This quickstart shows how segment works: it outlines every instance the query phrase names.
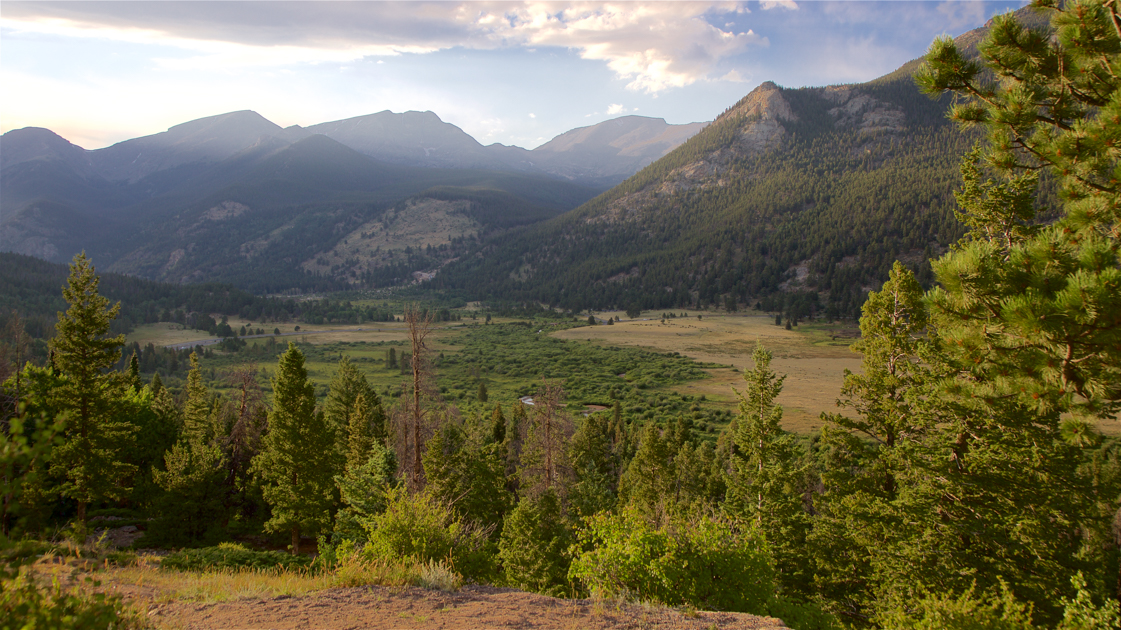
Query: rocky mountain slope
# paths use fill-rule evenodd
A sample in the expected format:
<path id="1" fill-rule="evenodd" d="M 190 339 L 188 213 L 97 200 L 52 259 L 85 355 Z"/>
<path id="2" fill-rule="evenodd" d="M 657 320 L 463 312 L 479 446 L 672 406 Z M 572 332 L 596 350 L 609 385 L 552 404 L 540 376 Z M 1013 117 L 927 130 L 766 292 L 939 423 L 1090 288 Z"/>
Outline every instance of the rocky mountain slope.
<path id="1" fill-rule="evenodd" d="M 863 84 L 787 89 L 770 82 L 762 84 L 688 141 L 613 189 L 569 213 L 522 231 L 517 238 L 487 243 L 475 254 L 445 268 L 435 285 L 467 295 L 486 295 L 512 300 L 536 300 L 573 309 L 618 308 L 670 309 L 690 305 L 744 306 L 756 304 L 797 316 L 819 311 L 835 316 L 857 316 L 866 291 L 879 286 L 896 258 L 914 266 L 923 282 L 932 279 L 927 261 L 963 234 L 953 214 L 960 158 L 977 139 L 946 121 L 948 98 L 932 99 L 919 92 L 911 77 L 919 62 L 913 61 L 885 77 Z M 967 50 L 983 36 L 983 27 L 958 38 Z"/>

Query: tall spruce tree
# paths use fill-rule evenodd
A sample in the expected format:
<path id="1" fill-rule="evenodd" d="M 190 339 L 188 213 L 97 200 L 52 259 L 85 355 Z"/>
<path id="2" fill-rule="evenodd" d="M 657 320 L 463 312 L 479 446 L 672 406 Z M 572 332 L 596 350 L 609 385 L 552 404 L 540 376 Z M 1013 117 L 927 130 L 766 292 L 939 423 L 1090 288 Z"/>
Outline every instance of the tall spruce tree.
<path id="1" fill-rule="evenodd" d="M 298 555 L 301 532 L 310 534 L 329 526 L 335 486 L 332 475 L 332 463 L 336 456 L 334 436 L 328 427 L 324 414 L 316 412 L 314 385 L 308 381 L 303 355 L 294 344 L 289 343 L 288 349 L 280 358 L 273 381 L 273 403 L 262 451 L 253 461 L 254 472 L 261 479 L 264 498 L 272 509 L 272 517 L 264 524 L 267 531 L 289 531 L 291 535 L 291 552 Z"/>
<path id="2" fill-rule="evenodd" d="M 58 313 L 55 336 L 50 343 L 54 365 L 64 377 L 55 392 L 58 408 L 66 418 L 63 442 L 53 455 L 51 468 L 66 479 L 61 488 L 63 495 L 77 501 L 77 521 L 84 527 L 88 505 L 107 498 L 124 498 L 129 490 L 123 483 L 134 471 L 134 467 L 123 460 L 122 453 L 133 441 L 133 426 L 117 417 L 118 405 L 128 381 L 122 374 L 110 371 L 121 358 L 124 335 L 109 337 L 110 323 L 119 313 L 120 305 L 109 306 L 109 301 L 98 293 L 99 278 L 84 252 L 75 256 L 63 295 L 69 306 L 67 311 Z"/>
<path id="3" fill-rule="evenodd" d="M 1115 414 L 1121 402 L 1121 152 L 1121 15 L 1113 0 L 1044 1 L 1035 6 L 1052 14 L 1052 33 L 1023 28 L 1011 14 L 995 18 L 980 51 L 981 62 L 967 59 L 948 38 L 936 41 L 916 79 L 930 92 L 953 91 L 965 97 L 951 112 L 958 121 L 988 129 L 988 145 L 966 161 L 965 187 L 958 198 L 971 232 L 932 266 L 939 285 L 928 294 L 932 321 L 951 376 L 933 385 L 926 399 L 938 408 L 938 428 L 911 454 L 894 509 L 908 522 L 878 583 L 878 615 L 895 614 L 920 592 L 963 593 L 973 588 L 996 594 L 1002 581 L 1016 598 L 1034 603 L 1036 618 L 1053 623 L 1061 617 L 1060 598 L 1075 594 L 1067 579 L 1082 570 L 1096 594 L 1117 593 L 1117 547 L 1107 536 L 1109 519 L 1094 507 L 1092 481 L 1084 471 L 1085 451 L 1064 439 L 1063 423 L 1089 424 L 1094 418 Z M 1063 209 L 1055 222 L 1039 227 L 1029 194 L 1037 171 L 1058 182 Z"/>

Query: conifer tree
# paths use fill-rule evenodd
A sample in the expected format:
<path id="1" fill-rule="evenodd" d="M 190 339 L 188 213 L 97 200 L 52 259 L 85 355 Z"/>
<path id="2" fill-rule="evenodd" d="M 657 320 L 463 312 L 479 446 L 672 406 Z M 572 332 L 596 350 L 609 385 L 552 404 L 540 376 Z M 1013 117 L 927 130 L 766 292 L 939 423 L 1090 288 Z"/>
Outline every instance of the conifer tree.
<path id="1" fill-rule="evenodd" d="M 63 376 L 55 393 L 60 411 L 66 416 L 63 444 L 54 453 L 51 465 L 53 470 L 66 478 L 61 489 L 63 495 L 77 501 L 77 522 L 84 527 L 88 504 L 107 498 L 124 498 L 128 490 L 122 483 L 134 472 L 134 467 L 123 461 L 122 453 L 133 441 L 133 426 L 116 418 L 117 407 L 126 383 L 121 374 L 110 371 L 120 358 L 124 335 L 109 337 L 110 321 L 119 314 L 120 304 L 109 307 L 109 301 L 98 293 L 99 280 L 91 263 L 83 252 L 75 256 L 63 295 L 69 306 L 65 313 L 59 312 L 55 336 L 50 343 L 54 365 Z"/>
<path id="2" fill-rule="evenodd" d="M 291 552 L 298 555 L 301 532 L 310 534 L 329 525 L 334 492 L 332 465 L 335 455 L 334 435 L 329 431 L 324 414 L 315 411 L 314 385 L 308 381 L 303 354 L 290 342 L 288 349 L 280 358 L 273 380 L 273 403 L 269 418 L 269 431 L 263 441 L 263 451 L 254 459 L 253 468 L 261 482 L 265 500 L 272 507 L 272 516 L 264 525 L 268 531 L 289 531 L 291 535 Z"/>
<path id="3" fill-rule="evenodd" d="M 958 198 L 971 229 L 968 236 L 932 265 L 939 285 L 928 294 L 932 320 L 950 376 L 934 385 L 925 399 L 938 407 L 938 428 L 911 457 L 896 508 L 908 522 L 908 534 L 891 547 L 879 583 L 880 613 L 907 606 L 914 592 L 962 593 L 973 587 L 993 594 L 1005 584 L 1017 597 L 1034 604 L 1037 618 L 1054 624 L 1060 616 L 1059 597 L 1074 595 L 1064 578 L 1085 570 L 1099 593 L 1116 590 L 1116 575 L 1105 577 L 1103 567 L 1117 567 L 1117 544 L 1107 543 L 1108 519 L 1092 506 L 1092 481 L 1080 466 L 1085 453 L 1063 438 L 1065 421 L 1086 424 L 1121 408 L 1121 209 L 1118 144 L 1121 140 L 1121 15 L 1113 0 L 1043 1 L 1034 4 L 1052 14 L 1052 33 L 1022 27 L 1011 14 L 995 18 L 980 51 L 981 63 L 966 58 L 949 39 L 936 40 L 917 79 L 930 92 L 954 91 L 965 97 L 951 112 L 958 121 L 987 128 L 988 145 L 968 158 L 963 173 L 967 183 Z M 1038 227 L 1030 195 L 1036 172 L 1045 172 L 1059 184 L 1062 213 L 1056 222 Z"/>
<path id="4" fill-rule="evenodd" d="M 162 519 L 161 534 L 169 542 L 197 542 L 203 540 L 224 522 L 227 471 L 225 459 L 219 440 L 225 437 L 218 433 L 215 420 L 211 413 L 210 394 L 203 383 L 197 354 L 191 353 L 187 384 L 187 399 L 184 404 L 182 430 L 179 438 L 164 458 L 164 470 L 153 469 L 153 479 L 166 492 L 157 505 Z"/>
<path id="5" fill-rule="evenodd" d="M 344 356 L 340 359 L 336 373 L 330 384 L 328 397 L 324 405 L 324 412 L 329 422 L 329 426 L 337 440 L 339 462 L 348 462 L 350 427 L 351 421 L 357 421 L 365 424 L 363 431 L 371 441 L 384 443 L 386 436 L 385 415 L 380 398 L 361 371 L 351 363 L 349 357 Z M 359 395 L 364 401 L 363 415 L 359 418 L 354 417 Z"/>
<path id="6" fill-rule="evenodd" d="M 770 366 L 773 354 L 759 343 L 753 352 L 754 369 L 742 373 L 747 386 L 745 392 L 735 391 L 741 405 L 734 438 L 736 448 L 732 462 L 732 474 L 728 484 L 727 510 L 734 515 L 751 519 L 766 532 L 772 531 L 775 525 L 801 509 L 801 496 L 792 494 L 799 472 L 796 468 L 797 447 L 794 437 L 781 428 L 782 408 L 775 401 L 781 392 L 785 376 L 778 376 Z"/>
<path id="7" fill-rule="evenodd" d="M 806 587 L 804 542 L 808 525 L 802 505 L 803 492 L 802 479 L 805 467 L 801 460 L 801 450 L 794 436 L 781 428 L 782 408 L 776 402 L 786 376 L 778 376 L 770 366 L 773 354 L 758 343 L 753 353 L 754 368 L 742 374 L 747 386 L 745 392 L 735 391 L 740 403 L 740 413 L 736 423 L 730 475 L 727 481 L 727 499 L 723 509 L 731 516 L 752 521 L 770 543 L 780 581 L 790 591 L 804 591 Z"/>
<path id="8" fill-rule="evenodd" d="M 663 437 L 662 432 L 652 421 L 644 427 L 636 455 L 629 463 L 619 482 L 619 498 L 621 502 L 636 510 L 652 522 L 663 523 L 672 507 L 674 474 L 673 453 L 672 445 Z"/>
<path id="9" fill-rule="evenodd" d="M 571 561 L 568 551 L 574 537 L 562 505 L 555 492 L 549 490 L 536 497 L 524 497 L 513 511 L 506 517 L 498 547 L 498 559 L 502 564 L 507 581 L 519 588 L 559 597 L 566 593 L 568 567 Z"/>
<path id="10" fill-rule="evenodd" d="M 348 466 L 346 474 L 334 477 L 343 505 L 337 514 L 332 538 L 335 543 L 348 540 L 358 543 L 365 542 L 367 534 L 374 526 L 373 518 L 385 510 L 387 492 L 394 487 L 397 470 L 397 462 L 394 453 L 383 444 L 371 442 L 365 461 L 357 465 Z"/>
<path id="11" fill-rule="evenodd" d="M 346 464 L 347 471 L 368 462 L 372 447 L 375 443 L 369 421 L 368 406 L 364 395 L 360 393 L 355 398 L 353 408 L 350 414 L 348 433 Z"/>

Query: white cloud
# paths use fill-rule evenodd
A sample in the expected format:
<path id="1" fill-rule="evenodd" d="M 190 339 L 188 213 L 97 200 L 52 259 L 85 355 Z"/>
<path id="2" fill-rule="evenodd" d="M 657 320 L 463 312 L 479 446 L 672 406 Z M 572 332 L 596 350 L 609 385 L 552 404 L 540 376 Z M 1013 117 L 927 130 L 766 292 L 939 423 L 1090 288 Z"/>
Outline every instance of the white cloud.
<path id="1" fill-rule="evenodd" d="M 536 118 L 536 114 L 532 113 L 530 113 L 528 114 L 529 118 L 534 119 Z"/>
<path id="2" fill-rule="evenodd" d="M 620 104 L 610 104 L 606 111 L 606 115 L 616 115 L 628 111 Z"/>
<path id="3" fill-rule="evenodd" d="M 183 55 L 169 55 L 156 61 L 166 69 L 224 71 L 238 68 L 350 62 L 364 57 L 421 54 L 458 47 L 476 49 L 561 47 L 576 51 L 583 59 L 602 61 L 633 90 L 653 93 L 708 78 L 719 62 L 764 41 L 752 31 L 736 32 L 732 26 L 716 27 L 708 19 L 747 11 L 743 4 L 732 2 L 464 2 L 394 3 L 370 2 L 264 2 L 230 3 L 208 2 L 46 3 L 5 1 L 0 25 L 15 32 L 28 32 L 156 45 L 187 52 Z"/>
<path id="4" fill-rule="evenodd" d="M 793 0 L 760 0 L 760 8 L 764 10 L 769 10 L 777 8 L 788 10 L 798 10 L 798 4 Z"/>

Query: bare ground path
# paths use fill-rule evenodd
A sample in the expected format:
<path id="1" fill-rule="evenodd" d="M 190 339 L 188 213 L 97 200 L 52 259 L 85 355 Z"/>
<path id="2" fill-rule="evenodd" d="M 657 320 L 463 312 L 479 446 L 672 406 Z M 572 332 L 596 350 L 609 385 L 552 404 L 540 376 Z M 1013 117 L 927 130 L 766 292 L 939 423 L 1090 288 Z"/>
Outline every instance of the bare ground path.
<path id="1" fill-rule="evenodd" d="M 412 588 L 391 588 L 372 586 L 329 589 L 302 596 L 284 596 L 244 599 L 208 604 L 179 601 L 151 606 L 148 617 L 160 627 L 186 630 L 237 629 L 253 630 L 274 629 L 281 630 L 434 629 L 513 629 L 536 630 L 618 629 L 682 630 L 719 628 L 724 629 L 780 630 L 786 627 L 777 619 L 732 613 L 682 611 L 669 608 L 587 600 L 564 600 L 519 591 L 483 586 L 468 586 L 454 593 Z"/>

